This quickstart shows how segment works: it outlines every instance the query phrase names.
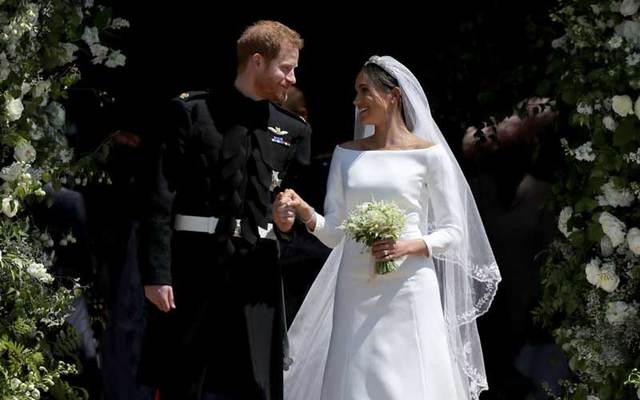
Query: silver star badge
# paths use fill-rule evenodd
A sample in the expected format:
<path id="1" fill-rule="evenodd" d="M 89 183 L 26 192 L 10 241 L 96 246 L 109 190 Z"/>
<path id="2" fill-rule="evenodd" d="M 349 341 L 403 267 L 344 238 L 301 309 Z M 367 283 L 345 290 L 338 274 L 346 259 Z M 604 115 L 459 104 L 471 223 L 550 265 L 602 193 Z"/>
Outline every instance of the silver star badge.
<path id="1" fill-rule="evenodd" d="M 272 170 L 272 177 L 270 187 L 270 191 L 274 191 L 273 190 L 281 185 L 282 181 L 279 177 L 279 172 L 274 170 L 273 172 Z"/>
<path id="2" fill-rule="evenodd" d="M 268 127 L 269 130 L 276 135 L 281 136 L 287 135 L 288 133 L 288 131 L 281 130 L 281 128 L 279 127 Z"/>

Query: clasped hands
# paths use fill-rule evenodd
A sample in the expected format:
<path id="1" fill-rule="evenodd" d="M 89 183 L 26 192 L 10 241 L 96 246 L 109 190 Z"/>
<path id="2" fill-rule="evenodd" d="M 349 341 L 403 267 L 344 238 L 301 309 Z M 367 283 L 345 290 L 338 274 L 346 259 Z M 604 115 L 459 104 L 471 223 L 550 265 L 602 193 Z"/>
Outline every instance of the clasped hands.
<path id="1" fill-rule="evenodd" d="M 272 208 L 272 216 L 274 223 L 281 232 L 290 232 L 297 216 L 306 226 L 309 231 L 314 232 L 316 224 L 315 210 L 310 206 L 292 189 L 287 189 L 277 195 Z M 425 242 L 421 239 L 414 240 L 381 240 L 374 243 L 371 248 L 371 252 L 376 261 L 386 261 L 410 255 L 418 255 L 429 256 Z"/>

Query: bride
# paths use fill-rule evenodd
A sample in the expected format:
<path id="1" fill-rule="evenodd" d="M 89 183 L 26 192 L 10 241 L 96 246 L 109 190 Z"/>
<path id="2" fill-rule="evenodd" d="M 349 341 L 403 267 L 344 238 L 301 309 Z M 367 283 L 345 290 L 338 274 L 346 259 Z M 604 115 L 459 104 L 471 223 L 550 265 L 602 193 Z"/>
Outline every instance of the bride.
<path id="1" fill-rule="evenodd" d="M 356 78 L 356 109 L 355 140 L 335 147 L 329 174 L 324 216 L 316 212 L 290 188 L 280 194 L 274 205 L 274 219 L 277 223 L 297 216 L 316 237 L 334 249 L 310 290 L 289 332 L 291 365 L 284 375 L 286 400 L 435 400 L 476 399 L 487 386 L 482 353 L 475 320 L 488 309 L 497 289 L 500 275 L 473 198 L 457 162 L 432 117 L 426 97 L 418 81 L 406 67 L 391 57 L 374 56 L 367 61 Z M 348 239 L 338 227 L 356 206 L 371 199 L 393 201 L 406 212 L 407 222 L 399 241 L 378 241 L 365 253 L 361 244 Z M 400 268 L 384 276 L 375 273 L 374 261 L 394 259 Z"/>

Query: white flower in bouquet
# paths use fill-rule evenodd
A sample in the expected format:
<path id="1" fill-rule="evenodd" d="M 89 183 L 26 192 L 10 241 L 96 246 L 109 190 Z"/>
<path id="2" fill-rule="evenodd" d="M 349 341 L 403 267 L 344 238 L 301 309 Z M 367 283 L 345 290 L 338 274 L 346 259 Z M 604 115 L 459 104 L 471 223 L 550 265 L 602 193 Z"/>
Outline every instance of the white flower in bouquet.
<path id="1" fill-rule="evenodd" d="M 614 251 L 614 248 L 610 238 L 608 236 L 604 235 L 603 236 L 600 241 L 601 255 L 604 257 L 608 257 L 612 255 Z"/>
<path id="2" fill-rule="evenodd" d="M 14 157 L 17 161 L 27 163 L 33 162 L 36 158 L 36 149 L 32 146 L 30 142 L 23 140 L 16 145 L 14 149 Z"/>
<path id="3" fill-rule="evenodd" d="M 637 65 L 639 62 L 640 64 L 640 53 L 631 53 L 633 54 L 629 54 L 626 58 L 626 61 L 627 65 L 631 67 Z"/>
<path id="4" fill-rule="evenodd" d="M 99 35 L 97 27 L 92 27 L 86 26 L 83 33 L 81 38 L 86 44 L 90 46 L 94 44 L 99 42 Z"/>
<path id="5" fill-rule="evenodd" d="M 27 82 L 23 82 L 21 85 L 21 97 L 22 97 L 28 93 L 32 89 L 32 85 L 31 84 Z"/>
<path id="6" fill-rule="evenodd" d="M 614 302 L 609 302 L 607 308 L 605 315 L 606 318 L 609 323 L 617 326 L 623 324 L 626 319 L 637 316 L 637 309 L 631 305 L 628 304 L 622 301 L 616 301 Z"/>
<path id="7" fill-rule="evenodd" d="M 635 14 L 640 6 L 640 0 L 624 0 L 621 5 L 620 8 L 620 13 L 625 16 L 631 16 Z"/>
<path id="8" fill-rule="evenodd" d="M 610 181 L 603 185 L 601 188 L 603 195 L 597 197 L 597 200 L 600 206 L 627 207 L 631 205 L 635 199 L 634 195 L 629 189 L 625 189 L 619 190 L 615 187 L 614 183 L 611 179 Z"/>
<path id="9" fill-rule="evenodd" d="M 61 46 L 65 53 L 60 57 L 60 61 L 61 65 L 67 64 L 72 62 L 76 59 L 75 52 L 80 49 L 79 48 L 79 47 L 71 43 L 61 43 L 60 46 Z"/>
<path id="10" fill-rule="evenodd" d="M 593 285 L 597 287 L 598 279 L 598 275 L 600 272 L 600 259 L 594 258 L 586 265 L 585 270 L 586 277 L 588 282 Z"/>
<path id="11" fill-rule="evenodd" d="M 27 272 L 33 277 L 44 283 L 49 283 L 53 282 L 53 278 L 47 271 L 44 265 L 40 263 L 34 263 L 36 262 L 30 264 L 27 268 Z"/>
<path id="12" fill-rule="evenodd" d="M 24 108 L 21 98 L 16 98 L 8 97 L 5 107 L 7 118 L 10 122 L 16 121 L 21 118 Z"/>
<path id="13" fill-rule="evenodd" d="M 574 155 L 577 160 L 582 161 L 594 161 L 596 157 L 592 149 L 592 142 L 588 141 L 583 144 L 574 150 Z"/>
<path id="14" fill-rule="evenodd" d="M 94 64 L 100 64 L 104 62 L 107 57 L 108 52 L 109 48 L 98 43 L 94 43 L 90 47 L 91 52 L 94 57 L 92 60 L 93 65 Z"/>
<path id="15" fill-rule="evenodd" d="M 640 22 L 630 20 L 626 20 L 621 23 L 615 27 L 615 32 L 627 40 L 627 41 L 635 46 L 640 46 Z"/>
<path id="16" fill-rule="evenodd" d="M 113 19 L 110 25 L 110 28 L 115 29 L 129 28 L 130 24 L 128 20 L 121 18 L 116 18 L 114 19 Z"/>
<path id="17" fill-rule="evenodd" d="M 614 112 L 623 117 L 633 114 L 633 104 L 631 98 L 627 95 L 617 95 L 612 98 L 612 107 Z"/>
<path id="18" fill-rule="evenodd" d="M 609 115 L 608 115 L 604 117 L 603 116 L 602 122 L 606 129 L 610 131 L 614 131 L 618 127 L 618 123 L 614 120 L 614 118 Z"/>
<path id="19" fill-rule="evenodd" d="M 10 218 L 14 217 L 17 213 L 19 208 L 19 204 L 17 200 L 13 199 L 11 195 L 2 199 L 1 210 L 6 216 Z"/>
<path id="20" fill-rule="evenodd" d="M 611 214 L 605 211 L 600 214 L 599 221 L 605 234 L 609 237 L 611 241 L 613 246 L 616 247 L 623 243 L 625 237 L 626 225 L 621 221 Z"/>
<path id="21" fill-rule="evenodd" d="M 623 38 L 622 37 L 618 35 L 614 35 L 614 36 L 610 38 L 607 44 L 611 49 L 615 49 L 620 48 L 623 42 Z"/>
<path id="22" fill-rule="evenodd" d="M 15 162 L 10 165 L 5 167 L 0 170 L 0 178 L 8 182 L 12 182 L 16 180 L 23 172 L 25 164 L 19 162 Z"/>
<path id="23" fill-rule="evenodd" d="M 110 53 L 105 65 L 106 66 L 110 68 L 115 68 L 119 66 L 124 66 L 126 61 L 126 56 L 119 51 L 120 50 L 115 50 Z"/>
<path id="24" fill-rule="evenodd" d="M 620 280 L 619 276 L 615 273 L 615 265 L 609 262 L 603 264 L 599 272 L 596 286 L 610 293 L 616 290 L 619 284 Z"/>
<path id="25" fill-rule="evenodd" d="M 562 36 L 553 40 L 551 43 L 553 49 L 561 49 L 566 51 L 567 49 L 567 45 L 568 37 L 566 34 Z"/>
<path id="26" fill-rule="evenodd" d="M 48 80 L 41 80 L 36 83 L 33 88 L 33 92 L 32 93 L 34 97 L 40 98 L 48 95 L 49 92 L 51 87 L 51 82 Z"/>
<path id="27" fill-rule="evenodd" d="M 370 248 L 374 242 L 387 239 L 396 240 L 398 239 L 406 223 L 406 214 L 393 202 L 378 201 L 361 203 L 352 211 L 344 222 L 338 227 L 343 230 L 349 238 Z M 378 274 L 385 274 L 397 270 L 397 264 L 392 260 L 386 261 L 376 262 L 375 269 Z"/>
<path id="28" fill-rule="evenodd" d="M 633 254 L 638 255 L 640 255 L 640 230 L 636 227 L 632 228 L 631 228 L 627 234 L 627 243 L 629 248 Z"/>
<path id="29" fill-rule="evenodd" d="M 636 100 L 634 104 L 634 112 L 637 118 L 640 119 L 640 95 Z"/>
<path id="30" fill-rule="evenodd" d="M 571 207 L 567 206 L 565 207 L 564 207 L 560 213 L 558 221 L 558 229 L 562 232 L 565 237 L 567 237 L 572 233 L 575 231 L 573 230 L 569 233 L 568 226 L 568 222 L 572 215 L 573 211 Z"/>
<path id="31" fill-rule="evenodd" d="M 586 115 L 591 115 L 593 112 L 593 107 L 589 104 L 585 102 L 579 102 L 577 105 L 577 111 L 579 114 Z"/>
<path id="32" fill-rule="evenodd" d="M 599 397 L 592 395 L 587 395 L 586 400 L 600 400 Z"/>
<path id="33" fill-rule="evenodd" d="M 52 126 L 59 129 L 63 127 L 66 120 L 66 113 L 63 107 L 60 103 L 56 102 L 52 102 L 46 107 L 46 111 L 50 117 L 49 121 Z"/>

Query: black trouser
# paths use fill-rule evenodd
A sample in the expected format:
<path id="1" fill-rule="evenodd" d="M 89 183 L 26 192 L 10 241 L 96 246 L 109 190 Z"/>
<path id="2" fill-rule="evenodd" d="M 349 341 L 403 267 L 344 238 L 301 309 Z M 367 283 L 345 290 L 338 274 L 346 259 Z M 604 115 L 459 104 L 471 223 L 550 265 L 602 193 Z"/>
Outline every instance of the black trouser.
<path id="1" fill-rule="evenodd" d="M 167 314 L 154 311 L 149 328 L 149 349 L 155 349 L 155 355 L 145 351 L 154 365 L 145 364 L 152 369 L 163 400 L 199 400 L 204 390 L 246 400 L 280 400 L 282 396 L 282 348 L 284 329 L 281 277 L 279 268 L 277 243 L 272 240 L 261 240 L 255 250 L 245 255 L 236 255 L 223 265 L 216 265 L 212 235 L 179 231 L 174 239 L 172 270 L 176 309 Z"/>

